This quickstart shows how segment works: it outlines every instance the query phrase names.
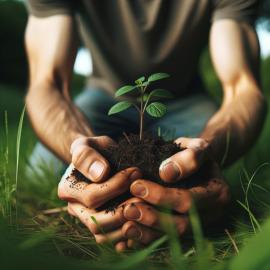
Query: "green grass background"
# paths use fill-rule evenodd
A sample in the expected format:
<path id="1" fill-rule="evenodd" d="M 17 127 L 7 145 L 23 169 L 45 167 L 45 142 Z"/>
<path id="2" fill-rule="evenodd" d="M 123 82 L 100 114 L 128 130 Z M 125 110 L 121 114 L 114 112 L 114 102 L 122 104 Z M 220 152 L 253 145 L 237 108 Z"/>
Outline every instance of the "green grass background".
<path id="1" fill-rule="evenodd" d="M 240 160 L 224 171 L 225 176 L 231 187 L 234 201 L 231 211 L 231 220 L 228 228 L 229 234 L 224 231 L 218 231 L 212 228 L 208 231 L 207 236 L 203 236 L 195 208 L 191 213 L 194 241 L 192 237 L 181 242 L 177 239 L 174 227 L 167 224 L 163 227 L 166 232 L 165 236 L 146 249 L 132 251 L 125 254 L 117 254 L 111 245 L 97 246 L 88 231 L 75 220 L 63 212 L 52 215 L 44 215 L 44 210 L 65 205 L 56 196 L 58 177 L 48 171 L 45 176 L 32 179 L 26 178 L 25 171 L 27 159 L 37 140 L 26 117 L 23 123 L 20 119 L 24 105 L 25 90 L 16 85 L 1 83 L 0 88 L 0 107 L 1 111 L 0 132 L 0 260 L 1 269 L 30 269 L 38 267 L 42 269 L 54 268 L 79 269 L 137 269 L 141 267 L 148 269 L 270 269 L 269 245 L 270 229 L 270 223 L 269 214 L 270 202 L 269 198 L 270 192 L 269 182 L 270 172 L 269 162 L 270 114 L 268 113 L 263 132 L 254 147 Z M 221 88 L 212 68 L 207 51 L 201 59 L 201 70 L 205 83 L 211 94 L 219 103 L 221 99 Z M 270 57 L 262 62 L 262 88 L 269 103 L 270 77 L 269 79 Z M 83 87 L 83 77 L 76 75 L 73 80 L 73 90 L 75 94 Z"/>

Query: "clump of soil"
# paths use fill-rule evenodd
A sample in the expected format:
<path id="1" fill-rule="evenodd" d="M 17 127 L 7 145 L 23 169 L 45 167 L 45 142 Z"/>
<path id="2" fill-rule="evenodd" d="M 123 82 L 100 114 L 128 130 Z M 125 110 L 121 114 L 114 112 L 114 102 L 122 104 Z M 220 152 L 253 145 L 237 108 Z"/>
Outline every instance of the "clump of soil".
<path id="1" fill-rule="evenodd" d="M 138 167 L 141 171 L 143 175 L 143 179 L 146 179 L 168 187 L 178 187 L 187 188 L 187 184 L 189 185 L 192 183 L 186 181 L 182 181 L 172 184 L 165 183 L 159 176 L 159 168 L 162 161 L 182 150 L 180 145 L 178 145 L 172 141 L 166 141 L 160 137 L 155 137 L 149 133 L 144 135 L 143 139 L 141 141 L 138 134 L 131 134 L 120 137 L 116 145 L 112 146 L 105 150 L 100 151 L 109 162 L 111 166 L 111 175 L 112 175 L 121 170 L 131 167 Z M 131 194 L 128 192 L 108 202 L 98 210 L 114 211 L 119 204 L 131 197 Z"/>
<path id="2" fill-rule="evenodd" d="M 141 171 L 144 179 L 155 182 L 164 186 L 173 188 L 174 187 L 189 188 L 193 186 L 197 183 L 199 178 L 195 175 L 191 178 L 186 179 L 173 184 L 169 184 L 160 179 L 159 172 L 159 168 L 162 161 L 182 150 L 181 145 L 178 145 L 172 141 L 166 141 L 160 137 L 155 137 L 147 132 L 141 141 L 138 134 L 129 134 L 119 138 L 117 144 L 106 149 L 96 149 L 109 161 L 111 168 L 111 176 L 124 169 L 131 167 L 138 167 Z M 127 192 L 114 199 L 109 201 L 97 210 L 115 211 L 116 208 L 123 202 L 132 196 Z M 75 189 L 77 184 L 72 182 L 72 179 L 76 179 L 82 181 L 91 182 L 77 170 L 73 169 L 71 173 L 71 178 L 69 180 Z"/>
<path id="3" fill-rule="evenodd" d="M 112 175 L 119 171 L 131 167 L 137 167 L 141 170 L 144 179 L 147 179 L 165 186 L 167 184 L 159 178 L 159 167 L 162 161 L 173 155 L 181 150 L 179 145 L 171 141 L 167 142 L 160 137 L 154 137 L 150 134 L 145 134 L 141 141 L 138 134 L 132 134 L 119 138 L 117 146 L 112 146 L 102 152 L 102 153 L 110 163 L 111 167 Z"/>

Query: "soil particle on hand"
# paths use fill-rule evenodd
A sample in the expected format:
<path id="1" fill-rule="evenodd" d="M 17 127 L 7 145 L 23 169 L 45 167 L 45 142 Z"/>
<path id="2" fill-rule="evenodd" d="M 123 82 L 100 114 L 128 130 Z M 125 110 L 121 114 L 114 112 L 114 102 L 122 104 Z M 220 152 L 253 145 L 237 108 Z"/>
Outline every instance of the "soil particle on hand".
<path id="1" fill-rule="evenodd" d="M 90 181 L 74 167 L 75 166 L 71 164 L 67 169 L 64 175 L 63 174 L 63 179 L 69 183 L 69 187 L 73 189 L 80 190 L 82 190 L 83 189 L 85 185 L 84 183 L 90 183 Z"/>

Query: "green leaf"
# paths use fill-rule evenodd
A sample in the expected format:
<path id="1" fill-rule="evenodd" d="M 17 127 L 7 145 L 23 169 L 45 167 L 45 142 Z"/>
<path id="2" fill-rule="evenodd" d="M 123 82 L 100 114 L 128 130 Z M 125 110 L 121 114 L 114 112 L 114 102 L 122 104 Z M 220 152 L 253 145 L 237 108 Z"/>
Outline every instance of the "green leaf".
<path id="1" fill-rule="evenodd" d="M 161 103 L 157 102 L 154 102 L 150 104 L 146 107 L 146 111 L 149 112 L 147 113 L 153 117 L 162 117 L 167 111 L 167 109 L 165 105 Z"/>
<path id="2" fill-rule="evenodd" d="M 170 75 L 166 73 L 157 73 L 150 75 L 148 78 L 148 82 L 151 82 L 163 79 L 170 77 Z"/>
<path id="3" fill-rule="evenodd" d="M 127 85 L 125 86 L 124 86 L 117 90 L 115 94 L 115 97 L 118 97 L 132 91 L 137 88 L 137 86 Z"/>
<path id="4" fill-rule="evenodd" d="M 118 113 L 127 109 L 132 106 L 132 103 L 127 101 L 122 101 L 117 103 L 113 106 L 112 106 L 108 113 L 108 115 L 110 115 Z"/>
<path id="5" fill-rule="evenodd" d="M 145 81 L 145 77 L 143 76 L 139 78 L 134 82 L 138 85 L 144 82 Z"/>
<path id="6" fill-rule="evenodd" d="M 142 83 L 142 86 L 148 86 L 150 84 L 148 83 L 150 82 L 146 81 Z"/>
<path id="7" fill-rule="evenodd" d="M 171 92 L 167 90 L 163 89 L 157 89 L 153 90 L 150 94 L 150 97 L 165 98 L 173 98 L 173 96 Z"/>

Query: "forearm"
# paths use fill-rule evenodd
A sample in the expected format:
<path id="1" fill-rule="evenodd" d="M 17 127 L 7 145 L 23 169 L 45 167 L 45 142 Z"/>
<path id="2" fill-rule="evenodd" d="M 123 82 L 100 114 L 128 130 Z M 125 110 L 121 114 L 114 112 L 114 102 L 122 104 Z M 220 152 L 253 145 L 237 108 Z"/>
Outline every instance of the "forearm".
<path id="1" fill-rule="evenodd" d="M 245 89 L 244 91 L 240 91 L 233 96 L 226 97 L 219 111 L 210 119 L 200 136 L 209 142 L 215 159 L 224 165 L 228 165 L 237 159 L 248 150 L 257 138 L 263 125 L 266 109 L 264 98 L 260 91 L 252 89 Z"/>
<path id="2" fill-rule="evenodd" d="M 30 86 L 30 88 L 26 98 L 27 109 L 30 120 L 35 131 L 40 140 L 52 151 L 64 161 L 68 163 L 71 158 L 69 150 L 71 144 L 75 138 L 82 136 L 92 136 L 93 134 L 85 117 L 75 106 L 72 101 L 53 85 L 42 83 L 42 84 Z"/>

